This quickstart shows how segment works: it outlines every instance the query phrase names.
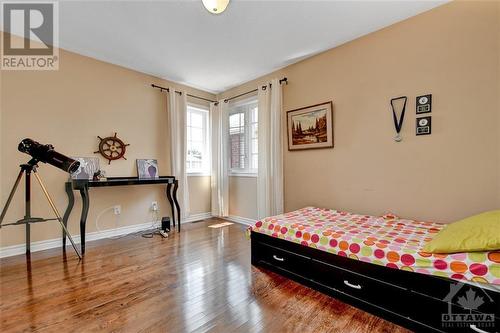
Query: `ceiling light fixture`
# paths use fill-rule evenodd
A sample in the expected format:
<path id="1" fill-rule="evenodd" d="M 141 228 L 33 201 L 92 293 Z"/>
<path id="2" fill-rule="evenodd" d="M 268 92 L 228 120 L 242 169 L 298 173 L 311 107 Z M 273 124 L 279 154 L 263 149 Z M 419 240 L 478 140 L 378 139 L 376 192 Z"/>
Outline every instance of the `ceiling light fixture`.
<path id="1" fill-rule="evenodd" d="M 204 7 L 210 12 L 214 14 L 221 14 L 227 8 L 229 1 L 230 0 L 202 0 Z"/>

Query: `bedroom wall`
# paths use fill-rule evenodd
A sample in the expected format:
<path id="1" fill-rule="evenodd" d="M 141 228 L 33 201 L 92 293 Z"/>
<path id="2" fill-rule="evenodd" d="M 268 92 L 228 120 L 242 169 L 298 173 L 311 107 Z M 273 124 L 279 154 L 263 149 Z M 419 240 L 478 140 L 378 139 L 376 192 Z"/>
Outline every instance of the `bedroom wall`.
<path id="1" fill-rule="evenodd" d="M 18 171 L 18 165 L 28 160 L 28 155 L 17 152 L 17 145 L 22 138 L 31 137 L 42 143 L 52 143 L 58 151 L 71 156 L 93 156 L 98 143 L 96 136 L 111 135 L 115 132 L 130 145 L 127 149 L 126 160 L 113 161 L 110 166 L 100 157 L 101 166 L 106 170 L 108 176 L 136 176 L 135 158 L 157 158 L 161 175 L 170 174 L 169 152 L 166 125 L 166 95 L 150 87 L 151 83 L 185 89 L 190 93 L 212 99 L 214 95 L 76 54 L 60 50 L 60 69 L 56 71 L 1 71 L 0 169 L 1 191 L 0 195 L 2 208 Z M 170 215 L 170 209 L 162 188 L 158 186 L 133 187 L 91 189 L 91 207 L 87 223 L 88 232 L 96 231 L 96 220 L 99 216 L 100 229 L 105 229 L 153 221 L 149 209 L 152 200 L 159 201 L 160 216 Z M 193 214 L 210 212 L 210 177 L 190 177 L 191 209 Z M 42 165 L 40 171 L 60 210 L 64 210 L 67 201 L 63 186 L 68 175 L 51 166 Z M 60 228 L 56 221 L 32 226 L 32 241 L 38 241 L 60 237 Z M 0 235 L 0 247 L 24 243 L 24 227 L 1 228 Z M 52 216 L 38 186 L 34 183 L 33 213 L 38 216 Z M 22 187 L 6 219 L 10 221 L 22 217 L 23 213 Z M 69 231 L 75 235 L 79 234 L 79 215 L 81 205 L 78 197 L 69 224 Z M 117 219 L 108 208 L 114 205 L 122 205 L 122 215 Z"/>
<path id="2" fill-rule="evenodd" d="M 232 217 L 242 217 L 255 220 L 257 217 L 257 204 L 256 200 L 257 192 L 257 177 L 231 176 L 229 178 L 229 215 Z"/>
<path id="3" fill-rule="evenodd" d="M 449 222 L 486 210 L 500 208 L 500 135 L 499 64 L 500 20 L 499 2 L 467 2 L 455 1 L 358 39 L 222 93 L 217 99 L 229 97 L 254 88 L 272 78 L 288 77 L 289 84 L 284 87 L 284 111 L 331 100 L 334 102 L 335 148 L 288 152 L 285 146 L 284 159 L 285 185 L 285 210 L 289 211 L 310 205 L 377 215 L 391 210 L 402 217 Z M 428 136 L 415 137 L 415 96 L 433 93 L 433 134 Z M 389 102 L 391 98 L 407 94 L 409 101 L 401 144 L 393 141 L 394 129 Z M 256 190 L 245 188 L 250 193 Z"/>
<path id="4" fill-rule="evenodd" d="M 499 130 L 500 128 L 500 42 L 497 46 L 497 51 L 498 81 L 498 88 L 497 92 L 498 102 L 499 111 L 497 115 L 498 125 Z M 498 206 L 500 206 L 500 166 L 498 169 L 498 181 L 497 198 Z M 500 165 L 500 130 L 497 133 L 498 134 L 497 138 L 498 146 L 498 152 L 497 159 L 499 167 Z M 497 17 L 500 18 L 500 1 L 497 1 Z M 497 27 L 498 35 L 498 39 L 500 39 L 500 22 Z"/>

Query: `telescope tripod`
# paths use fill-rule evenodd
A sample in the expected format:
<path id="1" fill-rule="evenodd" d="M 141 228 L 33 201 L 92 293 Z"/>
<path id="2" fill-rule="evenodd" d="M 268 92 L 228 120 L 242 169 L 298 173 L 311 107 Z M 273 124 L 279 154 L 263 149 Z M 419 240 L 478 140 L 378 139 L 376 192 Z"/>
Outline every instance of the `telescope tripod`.
<path id="1" fill-rule="evenodd" d="M 26 253 L 30 254 L 30 224 L 55 220 L 59 221 L 64 233 L 69 239 L 79 259 L 81 259 L 81 256 L 72 238 L 63 222 L 63 220 L 44 184 L 37 171 L 38 165 L 38 161 L 35 159 L 31 159 L 28 163 L 20 165 L 21 169 L 13 186 L 10 193 L 5 206 L 0 216 L 0 228 L 4 226 L 26 224 Z M 46 198 L 56 217 L 47 219 L 31 216 L 31 177 L 32 173 L 35 176 Z M 3 221 L 23 175 L 25 175 L 25 217 L 15 222 L 2 225 Z"/>

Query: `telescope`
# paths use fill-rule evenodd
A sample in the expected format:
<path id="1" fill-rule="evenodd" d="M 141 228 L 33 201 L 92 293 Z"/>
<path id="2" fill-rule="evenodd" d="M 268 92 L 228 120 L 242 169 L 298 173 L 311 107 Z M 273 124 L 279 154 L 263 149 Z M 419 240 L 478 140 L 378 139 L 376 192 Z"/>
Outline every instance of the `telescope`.
<path id="1" fill-rule="evenodd" d="M 11 225 L 26 225 L 26 253 L 30 254 L 30 225 L 36 223 L 56 220 L 60 223 L 63 233 L 63 237 L 68 237 L 77 256 L 81 260 L 81 256 L 64 222 L 38 172 L 38 163 L 41 162 L 49 164 L 68 173 L 72 173 L 79 169 L 80 164 L 79 162 L 56 151 L 50 143 L 44 145 L 27 137 L 19 143 L 18 150 L 31 156 L 31 160 L 24 164 L 20 165 L 20 171 L 10 193 L 6 203 L 0 215 L 0 228 Z M 31 216 L 31 178 L 32 174 L 36 178 L 56 218 L 43 218 Z M 15 222 L 6 224 L 2 224 L 23 175 L 25 175 L 25 214 L 23 218 Z"/>
<path id="2" fill-rule="evenodd" d="M 54 146 L 50 144 L 43 145 L 29 138 L 26 138 L 19 143 L 18 148 L 19 151 L 27 154 L 32 156 L 35 160 L 40 162 L 47 163 L 69 173 L 73 173 L 78 170 L 81 163 L 77 161 L 58 152 L 54 150 Z"/>

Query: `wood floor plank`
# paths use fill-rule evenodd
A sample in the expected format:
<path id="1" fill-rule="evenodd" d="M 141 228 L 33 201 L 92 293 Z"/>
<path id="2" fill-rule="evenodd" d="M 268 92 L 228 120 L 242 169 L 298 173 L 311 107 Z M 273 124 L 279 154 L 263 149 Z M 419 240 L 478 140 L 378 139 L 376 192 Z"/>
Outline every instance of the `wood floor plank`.
<path id="1" fill-rule="evenodd" d="M 150 239 L 143 238 L 139 233 L 120 238 L 89 242 L 85 259 L 79 263 L 69 247 L 65 253 L 60 249 L 53 249 L 32 254 L 28 261 L 25 255 L 0 259 L 0 332 L 9 332 L 197 332 L 388 332 L 405 333 L 407 330 L 334 299 L 267 270 L 250 266 L 250 244 L 244 233 L 244 227 L 237 224 L 215 230 L 207 226 L 221 221 L 211 218 L 203 222 L 187 224 L 181 233 L 172 233 L 168 239 L 157 237 Z"/>

